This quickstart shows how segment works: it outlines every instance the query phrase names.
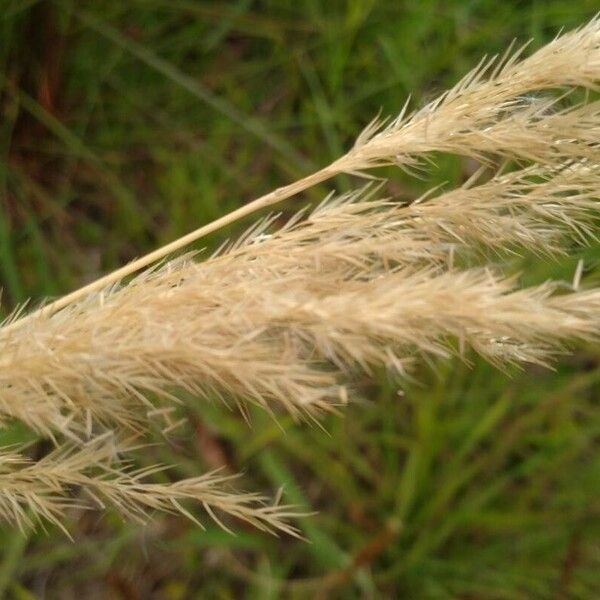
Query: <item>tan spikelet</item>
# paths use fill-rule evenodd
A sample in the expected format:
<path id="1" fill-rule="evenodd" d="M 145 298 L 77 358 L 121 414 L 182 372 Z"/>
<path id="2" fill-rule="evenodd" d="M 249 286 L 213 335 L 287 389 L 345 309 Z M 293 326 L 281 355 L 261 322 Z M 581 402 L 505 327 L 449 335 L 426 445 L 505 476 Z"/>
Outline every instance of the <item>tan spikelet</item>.
<path id="1" fill-rule="evenodd" d="M 298 537 L 298 530 L 288 523 L 288 519 L 296 519 L 302 514 L 290 507 L 268 504 L 263 496 L 231 489 L 226 491 L 234 477 L 212 473 L 168 483 L 154 483 L 148 478 L 165 468 L 156 465 L 140 469 L 129 468 L 127 464 L 115 460 L 115 447 L 105 439 L 97 439 L 81 448 L 62 446 L 36 463 L 13 451 L 0 453 L 0 518 L 22 527 L 33 525 L 41 519 L 56 525 L 68 533 L 62 524 L 67 512 L 73 509 L 115 509 L 127 518 L 146 523 L 154 512 L 177 513 L 189 518 L 201 526 L 200 520 L 190 512 L 190 505 L 200 505 L 209 517 L 227 529 L 218 514 L 244 521 L 259 529 L 272 533 L 282 532 Z"/>

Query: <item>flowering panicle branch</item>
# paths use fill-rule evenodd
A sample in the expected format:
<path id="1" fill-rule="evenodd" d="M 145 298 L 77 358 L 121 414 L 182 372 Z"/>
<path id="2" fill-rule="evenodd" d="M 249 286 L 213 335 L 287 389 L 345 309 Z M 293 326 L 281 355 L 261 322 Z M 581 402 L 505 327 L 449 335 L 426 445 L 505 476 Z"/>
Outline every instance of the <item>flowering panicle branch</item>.
<path id="1" fill-rule="evenodd" d="M 575 86 L 595 90 L 600 82 L 600 18 L 582 28 L 561 36 L 526 59 L 522 49 L 501 59 L 485 60 L 451 90 L 410 115 L 406 108 L 391 122 L 372 121 L 349 152 L 321 170 L 273 192 L 28 315 L 18 315 L 0 327 L 0 421 L 18 419 L 43 436 L 53 439 L 58 449 L 35 463 L 17 451 L 0 454 L 0 517 L 24 526 L 41 517 L 60 526 L 71 506 L 112 506 L 129 518 L 145 519 L 149 511 L 177 512 L 196 519 L 181 502 L 196 501 L 216 520 L 215 509 L 269 531 L 298 532 L 286 521 L 299 515 L 289 507 L 265 504 L 261 496 L 224 491 L 229 478 L 214 474 L 168 483 L 153 483 L 154 468 L 133 471 L 95 437 L 107 430 L 143 434 L 152 414 L 166 414 L 185 391 L 194 396 L 256 403 L 274 414 L 281 408 L 298 417 L 313 417 L 348 401 L 353 373 L 383 365 L 405 374 L 418 356 L 447 356 L 471 349 L 495 364 L 544 363 L 571 341 L 597 339 L 600 332 L 600 290 L 566 290 L 555 282 L 522 289 L 517 278 L 485 263 L 487 258 L 526 251 L 559 257 L 573 240 L 582 244 L 596 237 L 597 202 L 600 195 L 600 102 L 564 106 Z M 512 170 L 505 167 L 488 179 L 482 170 L 457 189 L 433 191 L 410 203 L 384 197 L 381 187 L 370 185 L 354 193 L 328 198 L 312 212 L 302 212 L 281 227 L 277 215 L 261 220 L 237 241 L 202 262 L 190 255 L 156 266 L 151 265 L 207 233 L 342 173 L 364 174 L 373 167 L 396 164 L 405 169 L 424 168 L 428 152 L 452 152 L 492 165 L 491 157 L 518 161 Z"/>

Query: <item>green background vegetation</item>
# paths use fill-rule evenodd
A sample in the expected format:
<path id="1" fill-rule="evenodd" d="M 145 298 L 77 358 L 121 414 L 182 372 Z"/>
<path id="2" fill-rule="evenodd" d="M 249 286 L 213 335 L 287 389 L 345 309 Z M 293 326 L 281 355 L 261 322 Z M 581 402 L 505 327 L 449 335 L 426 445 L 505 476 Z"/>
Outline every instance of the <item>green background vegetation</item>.
<path id="1" fill-rule="evenodd" d="M 237 0 L 225 3 L 195 0 L 0 1 L 0 278 L 5 312 L 27 299 L 58 295 L 339 156 L 376 112 L 397 113 L 410 92 L 416 107 L 454 83 L 485 55 L 503 51 L 514 37 L 538 47 L 561 29 L 585 23 L 597 8 L 597 0 L 494 1 L 490 0 Z M 268 536 L 240 527 L 235 537 L 206 522 L 206 532 L 177 517 L 158 519 L 146 527 L 121 522 L 117 515 L 85 514 L 69 522 L 75 544 L 55 530 L 24 534 L 6 527 L 0 529 L 0 590 L 13 598 L 254 598 L 567 599 L 600 597 L 600 358 L 595 345 L 560 360 L 555 371 L 532 369 L 502 373 L 472 357 L 470 366 L 458 360 L 423 367 L 399 395 L 399 384 L 383 373 L 359 382 L 363 393 L 341 416 L 325 418 L 322 429 L 281 418 L 279 424 L 255 410 L 250 429 L 237 412 L 215 404 L 189 401 L 185 414 L 190 422 L 165 446 L 153 448 L 139 460 L 176 463 L 178 475 L 193 475 L 223 464 L 233 472 L 244 471 L 243 487 L 274 493 L 283 484 L 286 500 L 319 511 L 300 525 L 310 543 Z M 554 264 L 524 256 L 519 265 L 528 281 L 571 277 L 579 256 L 586 259 L 585 285 L 598 281 L 599 247 L 590 247 Z M 459 183 L 473 170 L 468 161 L 440 156 L 435 169 L 419 182 L 390 170 L 392 191 L 407 198 L 441 182 Z M 325 186 L 287 204 L 286 210 L 323 197 L 331 188 Z M 3 429 L 0 442 L 8 444 L 28 438 L 22 428 Z M 210 248 L 239 227 L 205 241 Z M 354 182 L 340 177 L 335 189 L 347 190 Z"/>

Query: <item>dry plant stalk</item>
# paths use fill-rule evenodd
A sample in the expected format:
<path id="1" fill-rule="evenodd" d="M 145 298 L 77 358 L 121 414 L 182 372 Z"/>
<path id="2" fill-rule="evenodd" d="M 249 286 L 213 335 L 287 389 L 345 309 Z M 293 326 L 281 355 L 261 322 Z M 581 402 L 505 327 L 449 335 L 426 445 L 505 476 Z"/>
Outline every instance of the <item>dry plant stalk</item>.
<path id="1" fill-rule="evenodd" d="M 277 190 L 208 225 L 27 316 L 15 315 L 0 328 L 0 418 L 7 422 L 16 419 L 55 442 L 58 450 L 37 462 L 28 461 L 21 452 L 0 454 L 0 516 L 23 527 L 42 517 L 60 526 L 70 506 L 109 505 L 131 518 L 144 518 L 149 511 L 174 511 L 196 519 L 180 502 L 194 499 L 218 522 L 215 510 L 245 520 L 265 530 L 298 533 L 286 520 L 299 515 L 289 507 L 265 504 L 262 497 L 222 490 L 228 479 L 215 473 L 167 484 L 150 482 L 155 469 L 127 470 L 103 432 L 114 430 L 129 436 L 144 433 L 153 414 L 163 414 L 179 402 L 178 391 L 245 404 L 251 401 L 274 413 L 283 408 L 296 416 L 312 418 L 347 401 L 352 373 L 384 365 L 404 374 L 417 357 L 448 356 L 469 347 L 496 365 L 527 362 L 545 364 L 566 342 L 597 339 L 600 329 L 600 290 L 569 290 L 557 282 L 522 289 L 517 278 L 488 265 L 488 259 L 526 250 L 546 256 L 561 256 L 572 241 L 585 242 L 594 236 L 600 184 L 600 102 L 564 106 L 570 92 L 577 88 L 596 89 L 600 79 L 600 18 L 560 37 L 522 61 L 523 50 L 484 61 L 452 89 L 411 115 L 404 110 L 391 122 L 372 121 L 348 153 L 314 174 Z M 237 241 L 202 262 L 191 254 L 146 270 L 129 281 L 121 280 L 225 224 L 278 202 L 343 172 L 365 176 L 371 168 L 392 164 L 408 170 L 425 168 L 431 151 L 453 152 L 491 165 L 493 157 L 516 161 L 517 168 L 502 169 L 489 179 L 480 171 L 461 187 L 445 192 L 435 190 L 409 204 L 383 197 L 381 187 L 369 185 L 351 194 L 327 198 L 322 205 L 276 228 L 277 215 L 261 220 Z"/>

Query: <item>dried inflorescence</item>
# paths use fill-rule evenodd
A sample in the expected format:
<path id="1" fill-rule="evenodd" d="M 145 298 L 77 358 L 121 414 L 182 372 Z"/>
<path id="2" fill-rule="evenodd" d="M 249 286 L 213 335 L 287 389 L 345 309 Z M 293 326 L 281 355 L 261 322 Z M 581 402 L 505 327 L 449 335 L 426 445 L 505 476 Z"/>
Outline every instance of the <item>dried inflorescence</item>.
<path id="1" fill-rule="evenodd" d="M 600 69 L 600 20 L 597 16 L 586 26 L 558 37 L 526 59 L 518 61 L 526 46 L 513 53 L 509 50 L 503 58 L 485 59 L 455 86 L 422 108 L 407 116 L 406 108 L 389 124 L 376 118 L 360 136 L 351 151 L 335 163 L 343 170 L 354 172 L 385 164 L 409 166 L 419 160 L 419 154 L 434 151 L 450 152 L 483 160 L 491 153 L 506 157 L 546 162 L 598 157 L 599 111 L 600 103 L 593 102 L 560 109 L 560 103 L 574 87 L 597 89 Z M 558 97 L 540 96 L 541 91 L 562 89 Z"/>
<path id="2" fill-rule="evenodd" d="M 227 529 L 215 511 L 248 523 L 261 530 L 273 533 L 282 532 L 298 537 L 300 532 L 286 521 L 302 514 L 292 508 L 268 503 L 265 498 L 257 494 L 225 490 L 234 477 L 214 472 L 165 484 L 149 481 L 150 476 L 166 469 L 157 465 L 135 469 L 119 458 L 113 441 L 103 436 L 81 447 L 65 445 L 36 462 L 16 452 L 0 452 L 0 514 L 8 521 L 21 527 L 33 525 L 43 519 L 59 527 L 69 535 L 62 522 L 66 510 L 114 507 L 125 517 L 140 522 L 147 522 L 150 510 L 180 514 L 192 520 L 202 528 L 200 521 L 183 506 L 184 502 L 194 501 L 201 504 L 212 519 Z M 82 491 L 76 498 L 70 496 L 74 488 Z M 120 444 L 119 451 L 127 449 L 126 445 Z"/>
<path id="3" fill-rule="evenodd" d="M 203 262 L 190 255 L 145 271 L 128 282 L 116 281 L 77 300 L 55 305 L 6 324 L 0 331 L 0 418 L 21 420 L 38 433 L 54 439 L 59 450 L 38 462 L 25 462 L 17 453 L 0 456 L 0 515 L 20 524 L 29 523 L 28 511 L 60 524 L 73 488 L 80 490 L 76 504 L 95 498 L 134 518 L 153 510 L 174 510 L 192 516 L 180 502 L 195 499 L 213 516 L 214 508 L 267 529 L 295 533 L 284 520 L 294 513 L 285 507 L 256 504 L 263 499 L 221 491 L 226 479 L 211 475 L 165 485 L 147 481 L 153 471 L 129 472 L 100 445 L 85 441 L 108 429 L 138 434 L 146 430 L 149 414 L 166 414 L 185 390 L 194 396 L 255 403 L 274 413 L 283 408 L 295 416 L 312 418 L 347 401 L 353 373 L 385 365 L 404 374 L 418 356 L 448 356 L 471 348 L 494 364 L 529 362 L 543 364 L 568 341 L 596 339 L 600 329 L 600 291 L 567 290 L 557 282 L 526 288 L 486 259 L 526 251 L 558 257 L 573 240 L 581 242 L 595 237 L 594 224 L 600 192 L 599 104 L 591 103 L 558 110 L 558 98 L 529 95 L 552 89 L 574 86 L 594 88 L 600 80 L 600 22 L 597 18 L 584 28 L 562 36 L 520 63 L 517 53 L 499 62 L 487 61 L 436 101 L 407 117 L 404 112 L 386 128 L 375 124 L 366 129 L 349 153 L 319 172 L 256 201 L 259 209 L 340 172 L 361 172 L 378 165 L 423 166 L 422 154 L 436 150 L 471 156 L 489 164 L 491 156 L 520 160 L 517 168 L 505 167 L 487 179 L 483 170 L 458 189 L 433 191 L 409 204 L 384 197 L 381 187 L 373 186 L 326 201 L 310 213 L 301 213 L 281 227 L 277 216 L 259 222 L 237 241 Z M 60 447 L 66 437 L 73 446 Z"/>

